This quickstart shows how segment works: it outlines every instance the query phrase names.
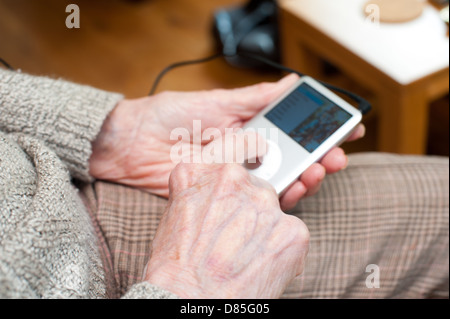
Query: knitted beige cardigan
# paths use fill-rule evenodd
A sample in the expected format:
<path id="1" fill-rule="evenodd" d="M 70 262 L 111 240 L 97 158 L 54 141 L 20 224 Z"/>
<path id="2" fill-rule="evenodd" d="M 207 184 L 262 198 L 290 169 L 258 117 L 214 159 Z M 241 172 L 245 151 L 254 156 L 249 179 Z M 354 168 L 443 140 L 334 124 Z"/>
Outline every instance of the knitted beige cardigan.
<path id="1" fill-rule="evenodd" d="M 94 230 L 87 212 L 77 194 L 77 190 L 71 183 L 71 177 L 86 182 L 90 181 L 88 162 L 91 152 L 91 143 L 99 132 L 104 120 L 122 96 L 65 81 L 33 76 L 0 69 L 0 298 L 106 298 L 105 277 Z M 129 290 L 124 298 L 171 298 L 177 296 L 147 283 L 139 283 Z"/>

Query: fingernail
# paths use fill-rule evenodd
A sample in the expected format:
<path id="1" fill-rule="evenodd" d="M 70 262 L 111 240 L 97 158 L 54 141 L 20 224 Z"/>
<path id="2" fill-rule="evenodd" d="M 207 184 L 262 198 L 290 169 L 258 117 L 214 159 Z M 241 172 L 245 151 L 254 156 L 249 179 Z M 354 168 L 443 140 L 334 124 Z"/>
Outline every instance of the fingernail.
<path id="1" fill-rule="evenodd" d="M 361 130 L 360 137 L 362 138 L 364 137 L 366 133 L 366 129 L 364 125 L 360 125 L 360 132 Z"/>
<path id="2" fill-rule="evenodd" d="M 290 73 L 289 75 L 285 76 L 281 79 L 280 80 L 279 82 L 289 82 L 299 79 L 299 76 L 298 75 L 294 73 Z"/>
<path id="3" fill-rule="evenodd" d="M 348 167 L 349 161 L 348 155 L 347 157 L 345 154 L 345 157 L 346 161 L 344 167 L 343 165 L 343 170 L 344 170 Z"/>

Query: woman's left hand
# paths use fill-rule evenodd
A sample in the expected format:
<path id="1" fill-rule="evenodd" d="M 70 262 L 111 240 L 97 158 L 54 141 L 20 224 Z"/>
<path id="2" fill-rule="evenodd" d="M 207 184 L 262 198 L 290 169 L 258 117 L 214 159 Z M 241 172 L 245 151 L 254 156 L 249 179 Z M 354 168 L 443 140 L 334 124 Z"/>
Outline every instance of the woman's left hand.
<path id="1" fill-rule="evenodd" d="M 171 133 L 176 129 L 185 129 L 193 136 L 193 121 L 200 121 L 202 132 L 210 127 L 223 134 L 227 128 L 240 128 L 250 119 L 294 84 L 300 78 L 292 74 L 275 83 L 263 83 L 243 88 L 228 90 L 221 89 L 196 92 L 164 92 L 151 97 L 121 101 L 107 118 L 99 135 L 93 145 L 93 151 L 90 161 L 90 172 L 93 177 L 139 188 L 167 198 L 169 194 L 168 181 L 171 172 L 178 163 L 171 158 L 172 147 L 181 141 L 171 138 Z M 285 193 L 279 200 L 283 210 L 291 209 L 302 197 L 316 194 L 326 174 L 334 173 L 346 167 L 347 158 L 342 148 L 334 148 L 318 163 L 312 165 Z M 194 152 L 200 152 L 210 141 L 202 141 L 201 145 L 193 145 L 190 139 L 182 142 Z M 364 126 L 360 125 L 348 140 L 353 140 L 364 136 Z"/>

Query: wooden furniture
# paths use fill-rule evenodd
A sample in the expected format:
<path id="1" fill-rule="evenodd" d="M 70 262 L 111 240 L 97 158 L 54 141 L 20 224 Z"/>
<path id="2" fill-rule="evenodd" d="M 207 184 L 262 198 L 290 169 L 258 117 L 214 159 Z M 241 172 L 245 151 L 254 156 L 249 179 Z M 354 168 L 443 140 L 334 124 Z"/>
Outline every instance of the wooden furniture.
<path id="1" fill-rule="evenodd" d="M 440 19 L 438 10 L 428 5 L 420 17 L 408 23 L 390 24 L 377 23 L 376 19 L 370 19 L 364 14 L 365 0 L 280 0 L 280 31 L 282 46 L 283 64 L 315 77 L 321 78 L 321 61 L 325 60 L 331 63 L 375 94 L 376 100 L 374 107 L 378 117 L 377 138 L 378 151 L 417 154 L 424 154 L 426 150 L 428 123 L 428 109 L 429 103 L 449 93 L 449 41 L 447 33 L 447 25 Z"/>
<path id="2" fill-rule="evenodd" d="M 91 85 L 105 90 L 124 93 L 127 98 L 138 98 L 148 94 L 158 74 L 167 66 L 176 62 L 206 57 L 215 53 L 216 49 L 212 32 L 212 19 L 214 11 L 219 8 L 240 5 L 247 0 L 163 0 L 141 1 L 80 0 L 74 1 L 49 0 L 31 1 L 4 0 L 0 2 L 0 56 L 15 68 L 27 73 L 60 77 L 79 83 Z M 184 91 L 204 90 L 218 88 L 233 88 L 258 83 L 264 81 L 277 81 L 281 74 L 263 72 L 232 67 L 221 58 L 207 63 L 178 68 L 166 74 L 158 87 L 158 93 L 165 90 Z M 67 17 L 66 6 L 70 3 L 75 3 L 80 7 L 81 23 L 80 29 L 68 29 L 64 23 Z"/>

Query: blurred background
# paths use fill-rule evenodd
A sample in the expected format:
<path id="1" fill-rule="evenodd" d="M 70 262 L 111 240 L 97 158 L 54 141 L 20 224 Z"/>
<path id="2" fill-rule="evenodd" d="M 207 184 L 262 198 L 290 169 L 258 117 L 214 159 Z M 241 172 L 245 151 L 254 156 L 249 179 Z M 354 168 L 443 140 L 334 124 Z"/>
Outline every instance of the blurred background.
<path id="1" fill-rule="evenodd" d="M 111 0 L 0 0 L 0 56 L 15 68 L 27 73 L 65 79 L 110 91 L 121 92 L 128 98 L 137 98 L 148 94 L 157 75 L 168 65 L 177 62 L 210 56 L 218 50 L 212 33 L 213 15 L 218 8 L 245 4 L 247 0 L 143 0 L 139 1 Z M 160 83 L 157 92 L 165 90 L 178 90 L 185 91 L 240 87 L 266 81 L 276 81 L 282 76 L 282 72 L 257 69 L 246 69 L 234 67 L 221 58 L 209 62 L 175 69 L 166 74 Z M 448 155 L 449 116 L 448 109 L 448 95 L 430 105 L 430 128 L 427 154 Z M 376 111 L 364 121 L 368 129 L 367 137 L 362 141 L 346 144 L 346 152 L 375 151 Z M 366 92 L 331 65 L 327 65 L 331 82 L 357 92 L 370 100 L 370 92 Z M 68 29 L 65 24 L 67 16 L 66 6 L 74 2 L 80 7 L 81 17 L 80 29 Z"/>

